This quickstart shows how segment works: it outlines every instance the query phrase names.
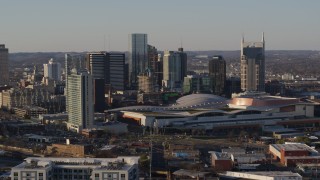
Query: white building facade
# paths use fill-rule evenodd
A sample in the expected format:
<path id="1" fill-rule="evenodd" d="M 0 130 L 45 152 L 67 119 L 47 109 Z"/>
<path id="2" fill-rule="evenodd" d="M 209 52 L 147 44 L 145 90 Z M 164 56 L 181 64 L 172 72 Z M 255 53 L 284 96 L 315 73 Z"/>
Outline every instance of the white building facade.
<path id="1" fill-rule="evenodd" d="M 26 158 L 24 162 L 12 168 L 10 177 L 14 180 L 26 180 L 24 179 L 33 180 L 55 180 L 78 179 L 105 180 L 135 180 L 139 179 L 139 175 L 138 164 L 139 157 L 128 157 L 106 158 L 45 158 L 29 157 L 31 158 Z"/>
<path id="2" fill-rule="evenodd" d="M 62 80 L 61 79 L 61 64 L 57 62 L 56 62 L 52 59 L 50 59 L 48 63 L 49 64 L 45 64 L 43 65 L 44 67 L 44 78 L 52 79 L 58 81 Z"/>
<path id="3" fill-rule="evenodd" d="M 68 125 L 69 129 L 73 129 L 78 132 L 84 128 L 88 128 L 92 127 L 93 123 L 94 116 L 93 89 L 93 80 L 92 75 L 85 70 L 80 70 L 78 71 L 74 70 L 68 77 L 67 91 L 66 95 L 67 103 L 68 121 Z"/>

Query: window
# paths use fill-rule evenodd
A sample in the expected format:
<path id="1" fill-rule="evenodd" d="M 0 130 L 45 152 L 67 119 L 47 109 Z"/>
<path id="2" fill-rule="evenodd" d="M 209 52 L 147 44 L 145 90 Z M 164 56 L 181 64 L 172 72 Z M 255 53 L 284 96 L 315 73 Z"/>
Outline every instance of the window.
<path id="1" fill-rule="evenodd" d="M 18 176 L 18 172 L 14 172 L 14 176 Z"/>
<path id="2" fill-rule="evenodd" d="M 99 177 L 99 174 L 97 173 L 96 172 L 95 177 Z"/>
<path id="3" fill-rule="evenodd" d="M 125 178 L 125 174 L 121 174 L 121 178 Z"/>
<path id="4" fill-rule="evenodd" d="M 39 173 L 39 176 L 43 176 L 43 173 Z"/>

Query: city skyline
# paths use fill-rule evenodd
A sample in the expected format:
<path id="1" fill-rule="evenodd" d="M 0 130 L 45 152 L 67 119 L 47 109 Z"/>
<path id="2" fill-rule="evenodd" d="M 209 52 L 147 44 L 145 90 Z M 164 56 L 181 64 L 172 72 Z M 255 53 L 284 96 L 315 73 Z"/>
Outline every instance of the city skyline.
<path id="1" fill-rule="evenodd" d="M 260 37 L 261 32 L 265 32 L 268 43 L 267 50 L 320 50 L 320 35 L 320 25 L 315 21 L 319 14 L 318 9 L 320 2 L 315 0 L 305 2 L 292 0 L 260 2 L 251 0 L 241 1 L 213 1 L 205 0 L 200 2 L 192 1 L 165 1 L 153 2 L 142 0 L 137 2 L 125 1 L 102 1 L 88 2 L 84 1 L 70 2 L 60 1 L 64 4 L 56 2 L 42 2 L 38 0 L 33 0 L 26 2 L 20 2 L 19 6 L 14 2 L 4 2 L 0 8 L 0 19 L 2 23 L 0 34 L 0 43 L 5 44 L 13 52 L 44 52 L 99 51 L 103 50 L 112 51 L 127 51 L 128 34 L 135 33 L 144 33 L 148 34 L 149 43 L 161 50 L 173 50 L 182 45 L 186 51 L 193 50 L 240 50 L 238 45 L 243 33 L 248 41 L 252 41 Z"/>

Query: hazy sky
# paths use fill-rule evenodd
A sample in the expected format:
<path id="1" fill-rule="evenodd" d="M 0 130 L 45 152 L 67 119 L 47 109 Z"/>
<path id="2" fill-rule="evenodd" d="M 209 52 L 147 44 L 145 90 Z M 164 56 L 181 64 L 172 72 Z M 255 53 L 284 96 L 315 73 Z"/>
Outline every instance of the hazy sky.
<path id="1" fill-rule="evenodd" d="M 11 52 L 60 51 L 97 51 L 101 50 L 124 51 L 128 49 L 128 33 L 148 33 L 148 43 L 155 46 L 160 50 L 176 50 L 180 45 L 181 39 L 186 50 L 240 50 L 240 41 L 242 33 L 246 34 L 245 39 L 249 41 L 259 41 L 261 37 L 261 31 L 265 31 L 266 49 L 297 50 L 320 50 L 320 0 L 259 0 L 156 0 L 54 0 L 50 1 L 40 0 L 2 0 L 0 6 L 0 44 L 5 43 Z"/>

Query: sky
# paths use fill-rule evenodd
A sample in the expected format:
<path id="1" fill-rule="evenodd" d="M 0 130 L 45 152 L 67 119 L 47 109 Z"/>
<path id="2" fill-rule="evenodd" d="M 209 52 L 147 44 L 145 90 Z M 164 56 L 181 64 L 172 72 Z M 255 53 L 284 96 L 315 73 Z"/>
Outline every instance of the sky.
<path id="1" fill-rule="evenodd" d="M 265 32 L 266 50 L 320 50 L 320 0 L 269 0 L 265 1 L 259 0 L 150 0 L 56 0 L 52 1 L 38 0 L 2 0 L 0 6 L 0 44 L 4 44 L 8 47 L 10 52 L 47 52 L 98 51 L 104 50 L 113 51 L 128 51 L 128 33 L 148 33 L 148 43 L 156 47 L 160 50 L 176 50 L 182 44 L 185 50 L 239 50 L 241 37 L 243 33 L 246 41 L 260 41 L 262 32 Z"/>

